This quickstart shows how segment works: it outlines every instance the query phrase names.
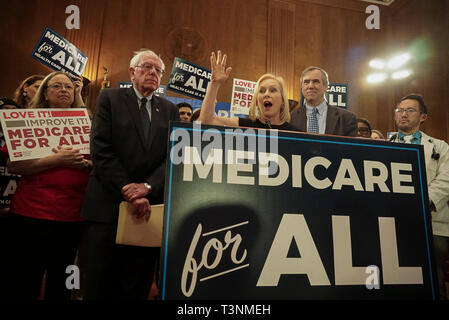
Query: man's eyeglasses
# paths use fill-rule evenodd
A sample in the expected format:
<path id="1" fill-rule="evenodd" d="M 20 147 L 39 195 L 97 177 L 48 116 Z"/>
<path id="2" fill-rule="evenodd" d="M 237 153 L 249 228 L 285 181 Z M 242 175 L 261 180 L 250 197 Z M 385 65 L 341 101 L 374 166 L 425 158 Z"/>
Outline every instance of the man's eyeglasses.
<path id="1" fill-rule="evenodd" d="M 395 108 L 395 113 L 400 114 L 402 114 L 404 112 L 407 114 L 411 113 L 418 112 L 418 110 L 411 108 L 404 109 L 398 108 L 396 110 Z"/>
<path id="2" fill-rule="evenodd" d="M 150 72 L 153 68 L 159 76 L 162 76 L 164 72 L 165 71 L 160 68 L 151 64 L 144 64 L 142 65 L 135 66 L 136 68 L 138 67 L 142 68 L 145 72 Z"/>
<path id="3" fill-rule="evenodd" d="M 190 117 L 192 114 L 191 112 L 181 111 L 180 110 L 179 115 L 186 115 Z"/>
<path id="4" fill-rule="evenodd" d="M 74 90 L 74 86 L 71 84 L 66 84 L 58 83 L 54 83 L 56 84 L 48 85 L 48 87 L 54 89 L 58 91 L 64 88 L 70 91 Z"/>

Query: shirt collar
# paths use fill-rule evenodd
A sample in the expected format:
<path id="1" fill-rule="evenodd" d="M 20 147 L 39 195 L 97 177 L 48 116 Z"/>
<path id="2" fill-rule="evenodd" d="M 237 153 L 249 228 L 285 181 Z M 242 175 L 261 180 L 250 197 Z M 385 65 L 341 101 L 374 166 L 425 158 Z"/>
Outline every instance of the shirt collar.
<path id="1" fill-rule="evenodd" d="M 313 107 L 311 106 L 306 103 L 306 109 L 307 113 L 312 113 L 313 109 L 316 108 L 318 112 L 319 115 L 323 115 L 327 109 L 327 104 L 326 100 L 322 100 L 324 101 L 318 105 L 319 106 Z"/>
<path id="2" fill-rule="evenodd" d="M 420 131 L 419 130 L 417 131 L 410 135 L 414 136 L 412 140 L 417 139 L 415 140 L 421 141 L 421 139 L 422 135 Z M 398 132 L 398 136 L 399 140 L 404 140 L 404 136 L 410 136 L 401 132 Z"/>
<path id="3" fill-rule="evenodd" d="M 144 96 L 134 87 L 133 88 L 134 90 L 138 99 L 139 103 L 140 106 L 140 102 L 143 97 L 144 99 Z M 151 100 L 154 93 L 154 92 L 149 95 L 150 96 L 145 97 L 149 101 Z"/>

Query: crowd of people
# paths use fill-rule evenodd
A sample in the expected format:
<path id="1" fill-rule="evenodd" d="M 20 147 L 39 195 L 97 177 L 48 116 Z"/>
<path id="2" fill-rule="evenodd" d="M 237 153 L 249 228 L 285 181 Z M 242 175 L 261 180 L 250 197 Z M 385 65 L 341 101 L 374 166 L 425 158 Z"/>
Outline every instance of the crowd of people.
<path id="1" fill-rule="evenodd" d="M 2 153 L 9 172 L 20 176 L 9 210 L 2 211 L 0 248 L 2 257 L 0 276 L 2 298 L 17 298 L 38 299 L 45 276 L 45 299 L 71 299 L 71 292 L 66 287 L 66 267 L 75 263 L 82 242 L 84 265 L 83 298 L 88 300 L 105 299 L 147 299 L 160 254 L 159 249 L 119 245 L 115 243 L 119 206 L 122 201 L 127 201 L 137 217 L 150 217 L 152 204 L 163 203 L 163 199 L 169 121 L 199 122 L 203 124 L 252 127 L 385 140 L 384 134 L 372 128 L 370 122 L 347 110 L 329 105 L 324 96 L 330 81 L 327 72 L 322 68 L 311 66 L 302 71 L 300 81 L 304 104 L 299 107 L 287 97 L 283 78 L 270 74 L 264 74 L 258 79 L 248 117 L 219 117 L 214 113 L 219 89 L 228 79 L 233 69 L 227 65 L 227 55 L 219 51 L 211 54 L 211 79 L 201 108 L 194 112 L 188 103 L 174 104 L 165 98 L 155 95 L 165 71 L 164 61 L 155 52 L 146 49 L 135 52 L 128 69 L 133 86 L 129 88 L 105 89 L 101 91 L 96 104 L 90 135 L 91 153 L 88 157 L 73 147 L 55 147 L 51 155 L 39 159 L 13 162 L 8 160 L 8 150 L 2 140 Z M 449 249 L 449 148 L 448 143 L 426 135 L 419 127 L 427 118 L 427 108 L 421 95 L 411 94 L 403 98 L 392 111 L 398 132 L 390 141 L 420 144 L 424 146 L 435 249 L 441 298 L 445 298 L 444 281 L 444 266 Z M 85 108 L 81 92 L 83 83 L 81 78 L 74 78 L 62 72 L 53 72 L 46 76 L 34 75 L 27 78 L 19 85 L 12 99 L 1 99 L 0 108 Z"/>

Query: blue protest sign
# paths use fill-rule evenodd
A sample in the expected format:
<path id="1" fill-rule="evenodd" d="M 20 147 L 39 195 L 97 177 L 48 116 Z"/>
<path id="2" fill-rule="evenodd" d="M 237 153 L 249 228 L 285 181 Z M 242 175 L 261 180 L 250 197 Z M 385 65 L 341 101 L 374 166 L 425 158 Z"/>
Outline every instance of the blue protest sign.
<path id="1" fill-rule="evenodd" d="M 158 89 L 154 92 L 157 96 L 161 96 L 165 97 L 166 90 L 166 86 L 164 85 L 160 85 Z M 130 88 L 134 85 L 133 84 L 132 82 L 125 82 L 123 81 L 118 83 L 118 88 Z"/>
<path id="2" fill-rule="evenodd" d="M 165 97 L 166 93 L 166 86 L 164 85 L 160 85 L 158 89 L 155 92 L 155 93 L 157 96 L 161 96 Z"/>
<path id="3" fill-rule="evenodd" d="M 131 88 L 133 84 L 131 83 L 133 82 L 119 82 L 118 84 L 118 88 Z"/>
<path id="4" fill-rule="evenodd" d="M 192 108 L 193 111 L 197 111 L 196 110 L 201 108 L 202 104 L 202 100 L 174 97 L 166 96 L 165 98 L 172 102 L 176 105 L 182 102 L 185 102 L 190 104 Z M 215 108 L 215 112 L 217 116 L 226 117 L 231 117 L 230 112 L 230 103 L 222 102 L 217 102 Z"/>
<path id="5" fill-rule="evenodd" d="M 348 100 L 348 84 L 330 83 L 329 82 L 328 89 L 325 94 L 326 99 L 330 105 L 341 107 L 345 109 L 349 108 L 347 104 Z"/>
<path id="6" fill-rule="evenodd" d="M 211 72 L 207 69 L 182 59 L 176 57 L 174 61 L 167 87 L 167 89 L 197 99 L 203 99 L 205 95 L 207 87 L 211 77 Z"/>
<path id="7" fill-rule="evenodd" d="M 69 73 L 76 76 L 81 76 L 88 60 L 87 56 L 67 40 L 63 37 L 51 29 L 47 27 L 38 42 L 32 53 L 32 57 L 55 71 L 61 71 Z"/>

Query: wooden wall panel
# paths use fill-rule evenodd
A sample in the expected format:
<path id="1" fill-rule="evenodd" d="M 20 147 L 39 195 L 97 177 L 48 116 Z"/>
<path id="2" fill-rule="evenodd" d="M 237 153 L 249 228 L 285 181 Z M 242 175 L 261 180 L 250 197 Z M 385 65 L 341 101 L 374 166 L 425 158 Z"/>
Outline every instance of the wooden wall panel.
<path id="1" fill-rule="evenodd" d="M 110 79 L 115 87 L 119 81 L 129 81 L 128 68 L 130 59 L 134 50 L 144 47 L 152 49 L 157 53 L 161 54 L 166 66 L 166 72 L 161 84 L 167 84 L 174 56 L 179 56 L 199 65 L 210 68 L 210 51 L 221 49 L 229 55 L 229 62 L 233 69 L 231 77 L 253 80 L 265 72 L 266 58 L 266 18 L 267 8 L 266 4 L 256 0 L 246 1 L 243 5 L 240 1 L 232 0 L 228 1 L 208 0 L 184 1 L 180 0 L 170 1 L 156 0 L 151 2 L 142 0 L 118 0 L 107 2 L 104 24 L 101 52 L 99 64 L 108 67 L 111 71 Z M 219 94 L 219 100 L 224 101 L 230 101 L 232 89 L 232 81 L 228 81 Z M 204 44 L 199 50 L 189 49 L 189 44 L 195 47 L 199 42 Z M 174 93 L 169 92 L 173 96 L 180 96 Z"/>
<path id="2" fill-rule="evenodd" d="M 431 135 L 449 142 L 449 95 L 448 91 L 449 79 L 449 52 L 447 48 L 449 37 L 449 2 L 442 0 L 427 2 L 416 0 L 412 0 L 395 13 L 392 17 L 393 28 L 392 37 L 399 45 L 408 49 L 413 55 L 412 67 L 414 71 L 414 75 L 393 88 L 396 101 L 408 93 L 414 92 L 423 94 L 429 113 L 429 117 L 422 127 L 424 131 Z"/>
<path id="3" fill-rule="evenodd" d="M 285 88 L 289 97 L 292 97 L 295 90 L 294 83 L 294 68 L 295 28 L 295 4 L 289 2 L 277 0 L 269 0 L 268 17 L 268 22 L 267 61 L 267 72 L 283 77 L 285 84 Z"/>
<path id="4" fill-rule="evenodd" d="M 92 111 L 98 94 L 98 90 L 101 86 L 103 68 L 99 64 L 100 50 L 102 42 L 102 36 L 104 17 L 105 0 L 98 0 L 94 1 L 84 0 L 78 0 L 76 3 L 80 9 L 80 29 L 65 29 L 65 38 L 75 45 L 89 58 L 84 71 L 83 76 L 91 81 L 87 94 L 85 103 Z"/>
<path id="5" fill-rule="evenodd" d="M 51 70 L 35 60 L 31 56 L 32 52 L 43 32 L 47 26 L 51 28 L 62 35 L 65 33 L 65 8 L 71 3 L 68 1 L 48 1 L 31 0 L 27 1 L 1 1 L 2 19 L 0 19 L 0 41 L 2 50 L 0 50 L 1 71 L 0 74 L 0 96 L 5 96 L 12 97 L 14 91 L 23 79 L 33 74 L 48 74 Z"/>
<path id="6" fill-rule="evenodd" d="M 295 86 L 297 90 L 293 98 L 299 101 L 300 97 L 300 76 L 303 70 L 309 66 L 318 66 L 328 71 L 330 83 L 348 83 L 348 109 L 363 117 L 372 119 L 377 113 L 377 105 L 373 95 L 364 96 L 366 69 L 370 53 L 381 42 L 382 33 L 377 30 L 367 30 L 365 24 L 366 14 L 357 10 L 334 7 L 328 5 L 313 3 L 309 1 L 302 1 L 297 4 L 296 11 L 296 38 L 295 61 Z"/>
<path id="7" fill-rule="evenodd" d="M 431 110 L 430 118 L 424 127 L 429 133 L 446 139 L 449 135 L 447 106 L 449 102 L 448 52 L 445 48 L 448 36 L 449 4 L 446 0 L 423 1 L 415 0 L 396 0 L 391 7 L 381 6 L 381 30 L 368 30 L 364 27 L 367 15 L 364 11 L 369 4 L 356 0 L 178 0 L 96 0 L 18 0 L 14 1 L 2 1 L 2 12 L 6 18 L 0 20 L 2 48 L 0 58 L 3 63 L 0 75 L 0 96 L 10 96 L 20 80 L 33 73 L 49 73 L 49 69 L 29 56 L 46 25 L 66 37 L 88 55 L 89 59 L 84 75 L 93 82 L 87 103 L 93 108 L 103 79 L 103 66 L 108 68 L 112 87 L 116 87 L 120 81 L 129 81 L 128 68 L 130 59 L 134 50 L 145 47 L 160 53 L 166 65 L 166 74 L 161 82 L 166 85 L 174 57 L 178 56 L 208 68 L 210 51 L 220 49 L 228 54 L 233 77 L 256 81 L 263 73 L 272 72 L 282 75 L 286 81 L 289 98 L 300 100 L 300 73 L 308 65 L 319 65 L 328 71 L 331 82 L 349 83 L 349 109 L 358 115 L 369 119 L 374 126 L 384 132 L 394 130 L 392 110 L 397 99 L 407 92 L 418 91 L 424 94 Z M 368 85 L 365 80 L 369 72 L 368 61 L 375 56 L 385 57 L 402 47 L 407 47 L 419 38 L 429 47 L 429 57 L 418 64 L 415 75 L 406 81 L 388 81 L 380 85 Z M 65 8 L 72 3 L 81 8 L 81 30 L 69 30 L 65 29 Z M 228 81 L 219 94 L 219 101 L 231 101 L 232 81 Z"/>

